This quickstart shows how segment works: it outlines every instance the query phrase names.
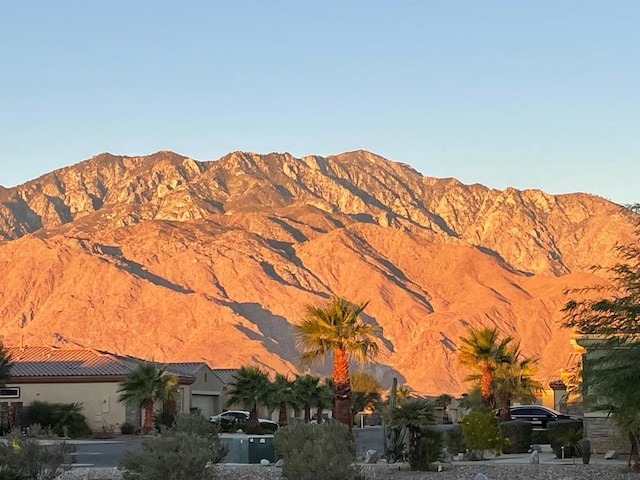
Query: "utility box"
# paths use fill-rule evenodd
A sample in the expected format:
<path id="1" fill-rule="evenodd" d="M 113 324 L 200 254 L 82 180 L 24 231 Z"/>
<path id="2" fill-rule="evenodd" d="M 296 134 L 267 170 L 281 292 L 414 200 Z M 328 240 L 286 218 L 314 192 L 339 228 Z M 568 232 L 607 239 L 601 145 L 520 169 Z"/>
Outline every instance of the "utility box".
<path id="1" fill-rule="evenodd" d="M 228 452 L 221 463 L 255 464 L 259 464 L 262 459 L 267 459 L 271 463 L 275 462 L 275 449 L 273 439 L 273 435 L 257 435 L 235 434 L 220 434 L 221 443 L 228 448 Z"/>

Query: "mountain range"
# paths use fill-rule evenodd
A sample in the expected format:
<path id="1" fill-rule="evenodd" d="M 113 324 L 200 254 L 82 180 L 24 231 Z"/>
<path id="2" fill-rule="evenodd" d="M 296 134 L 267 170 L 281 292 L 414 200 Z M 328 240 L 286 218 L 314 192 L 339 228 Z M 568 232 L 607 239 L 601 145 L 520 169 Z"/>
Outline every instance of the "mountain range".
<path id="1" fill-rule="evenodd" d="M 410 166 L 365 151 L 297 158 L 289 154 L 233 152 L 215 161 L 199 161 L 166 150 L 147 156 L 131 157 L 102 154 L 11 188 L 0 187 L 0 332 L 6 345 L 79 346 L 163 361 L 206 361 L 216 368 L 232 368 L 251 363 L 289 375 L 301 371 L 292 326 L 302 319 L 307 305 L 323 305 L 332 293 L 357 303 L 369 301 L 363 319 L 380 326 L 380 356 L 366 368 L 388 386 L 394 376 L 422 394 L 460 393 L 469 388 L 463 379 L 468 373 L 457 364 L 456 347 L 467 326 L 496 326 L 502 334 L 518 338 L 526 355 L 539 357 L 539 378 L 544 383 L 559 376 L 576 358 L 570 343 L 571 332 L 563 327 L 561 308 L 567 299 L 565 291 L 601 282 L 589 269 L 594 263 L 611 265 L 617 261 L 613 246 L 631 241 L 637 217 L 629 210 L 597 196 L 579 193 L 551 195 L 538 190 L 491 189 L 479 184 L 465 185 L 455 179 L 425 177 Z M 326 365 L 317 365 L 317 373 L 330 373 Z"/>

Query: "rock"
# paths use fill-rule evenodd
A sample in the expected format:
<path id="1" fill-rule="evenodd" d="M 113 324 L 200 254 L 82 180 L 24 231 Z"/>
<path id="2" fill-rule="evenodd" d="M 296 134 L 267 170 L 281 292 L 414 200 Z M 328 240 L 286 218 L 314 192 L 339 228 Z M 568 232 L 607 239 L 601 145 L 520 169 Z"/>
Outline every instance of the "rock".
<path id="1" fill-rule="evenodd" d="M 270 461 L 267 459 L 261 459 L 260 461 L 260 465 L 264 466 L 268 466 L 270 465 Z"/>
<path id="2" fill-rule="evenodd" d="M 612 459 L 616 459 L 618 458 L 618 454 L 616 450 L 608 450 L 604 455 L 604 459 L 607 460 Z"/>
<path id="3" fill-rule="evenodd" d="M 542 447 L 539 445 L 535 444 L 530 446 L 530 452 L 536 451 L 538 452 L 542 452 Z"/>
<path id="4" fill-rule="evenodd" d="M 529 459 L 529 463 L 534 464 L 538 464 L 540 463 L 539 458 L 539 452 L 538 450 L 534 450 L 531 454 Z"/>
<path id="5" fill-rule="evenodd" d="M 474 480 L 489 480 L 489 479 L 486 475 L 482 473 L 479 473 L 475 475 Z"/>
<path id="6" fill-rule="evenodd" d="M 373 449 L 370 449 L 366 451 L 364 462 L 365 460 L 365 463 L 370 464 L 377 463 L 379 456 L 378 451 Z"/>
<path id="7" fill-rule="evenodd" d="M 282 468 L 284 464 L 284 460 L 282 459 L 278 459 L 274 465 L 274 466 L 278 468 Z"/>

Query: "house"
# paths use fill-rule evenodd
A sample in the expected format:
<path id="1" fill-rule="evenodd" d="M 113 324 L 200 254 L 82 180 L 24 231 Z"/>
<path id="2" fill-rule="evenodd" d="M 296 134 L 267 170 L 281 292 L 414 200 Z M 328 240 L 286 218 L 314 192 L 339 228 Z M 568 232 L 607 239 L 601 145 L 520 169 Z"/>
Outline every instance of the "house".
<path id="1" fill-rule="evenodd" d="M 21 413 L 23 408 L 36 400 L 53 403 L 81 403 L 90 427 L 95 430 L 105 427 L 119 427 L 125 420 L 139 426 L 141 421 L 141 409 L 134 406 L 127 406 L 119 402 L 117 390 L 126 376 L 146 360 L 134 357 L 118 355 L 103 351 L 83 348 L 29 347 L 5 347 L 11 358 L 12 364 L 9 380 L 4 388 L 0 389 L 0 424 L 6 425 L 10 422 L 21 426 Z M 198 411 L 207 416 L 217 413 L 222 410 L 222 393 L 225 385 L 205 362 L 166 363 L 167 371 L 178 376 L 176 407 L 178 413 Z"/>

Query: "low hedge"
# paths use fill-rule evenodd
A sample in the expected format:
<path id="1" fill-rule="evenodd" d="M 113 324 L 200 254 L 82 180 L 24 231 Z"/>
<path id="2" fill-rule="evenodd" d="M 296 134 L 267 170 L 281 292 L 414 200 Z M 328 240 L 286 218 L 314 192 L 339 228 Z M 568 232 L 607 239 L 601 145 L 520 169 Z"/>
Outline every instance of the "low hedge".
<path id="1" fill-rule="evenodd" d="M 582 437 L 582 429 L 583 425 L 581 421 L 569 419 L 571 420 L 559 420 L 547 423 L 547 431 L 550 444 L 557 458 L 562 458 L 562 447 L 564 447 L 564 458 L 579 456 L 577 446 L 579 441 Z"/>
<path id="2" fill-rule="evenodd" d="M 502 449 L 502 453 L 527 453 L 529 450 L 532 443 L 532 435 L 533 427 L 531 423 L 524 421 L 519 421 L 516 420 L 512 421 L 501 422 L 500 427 L 503 438 L 510 440 Z"/>

